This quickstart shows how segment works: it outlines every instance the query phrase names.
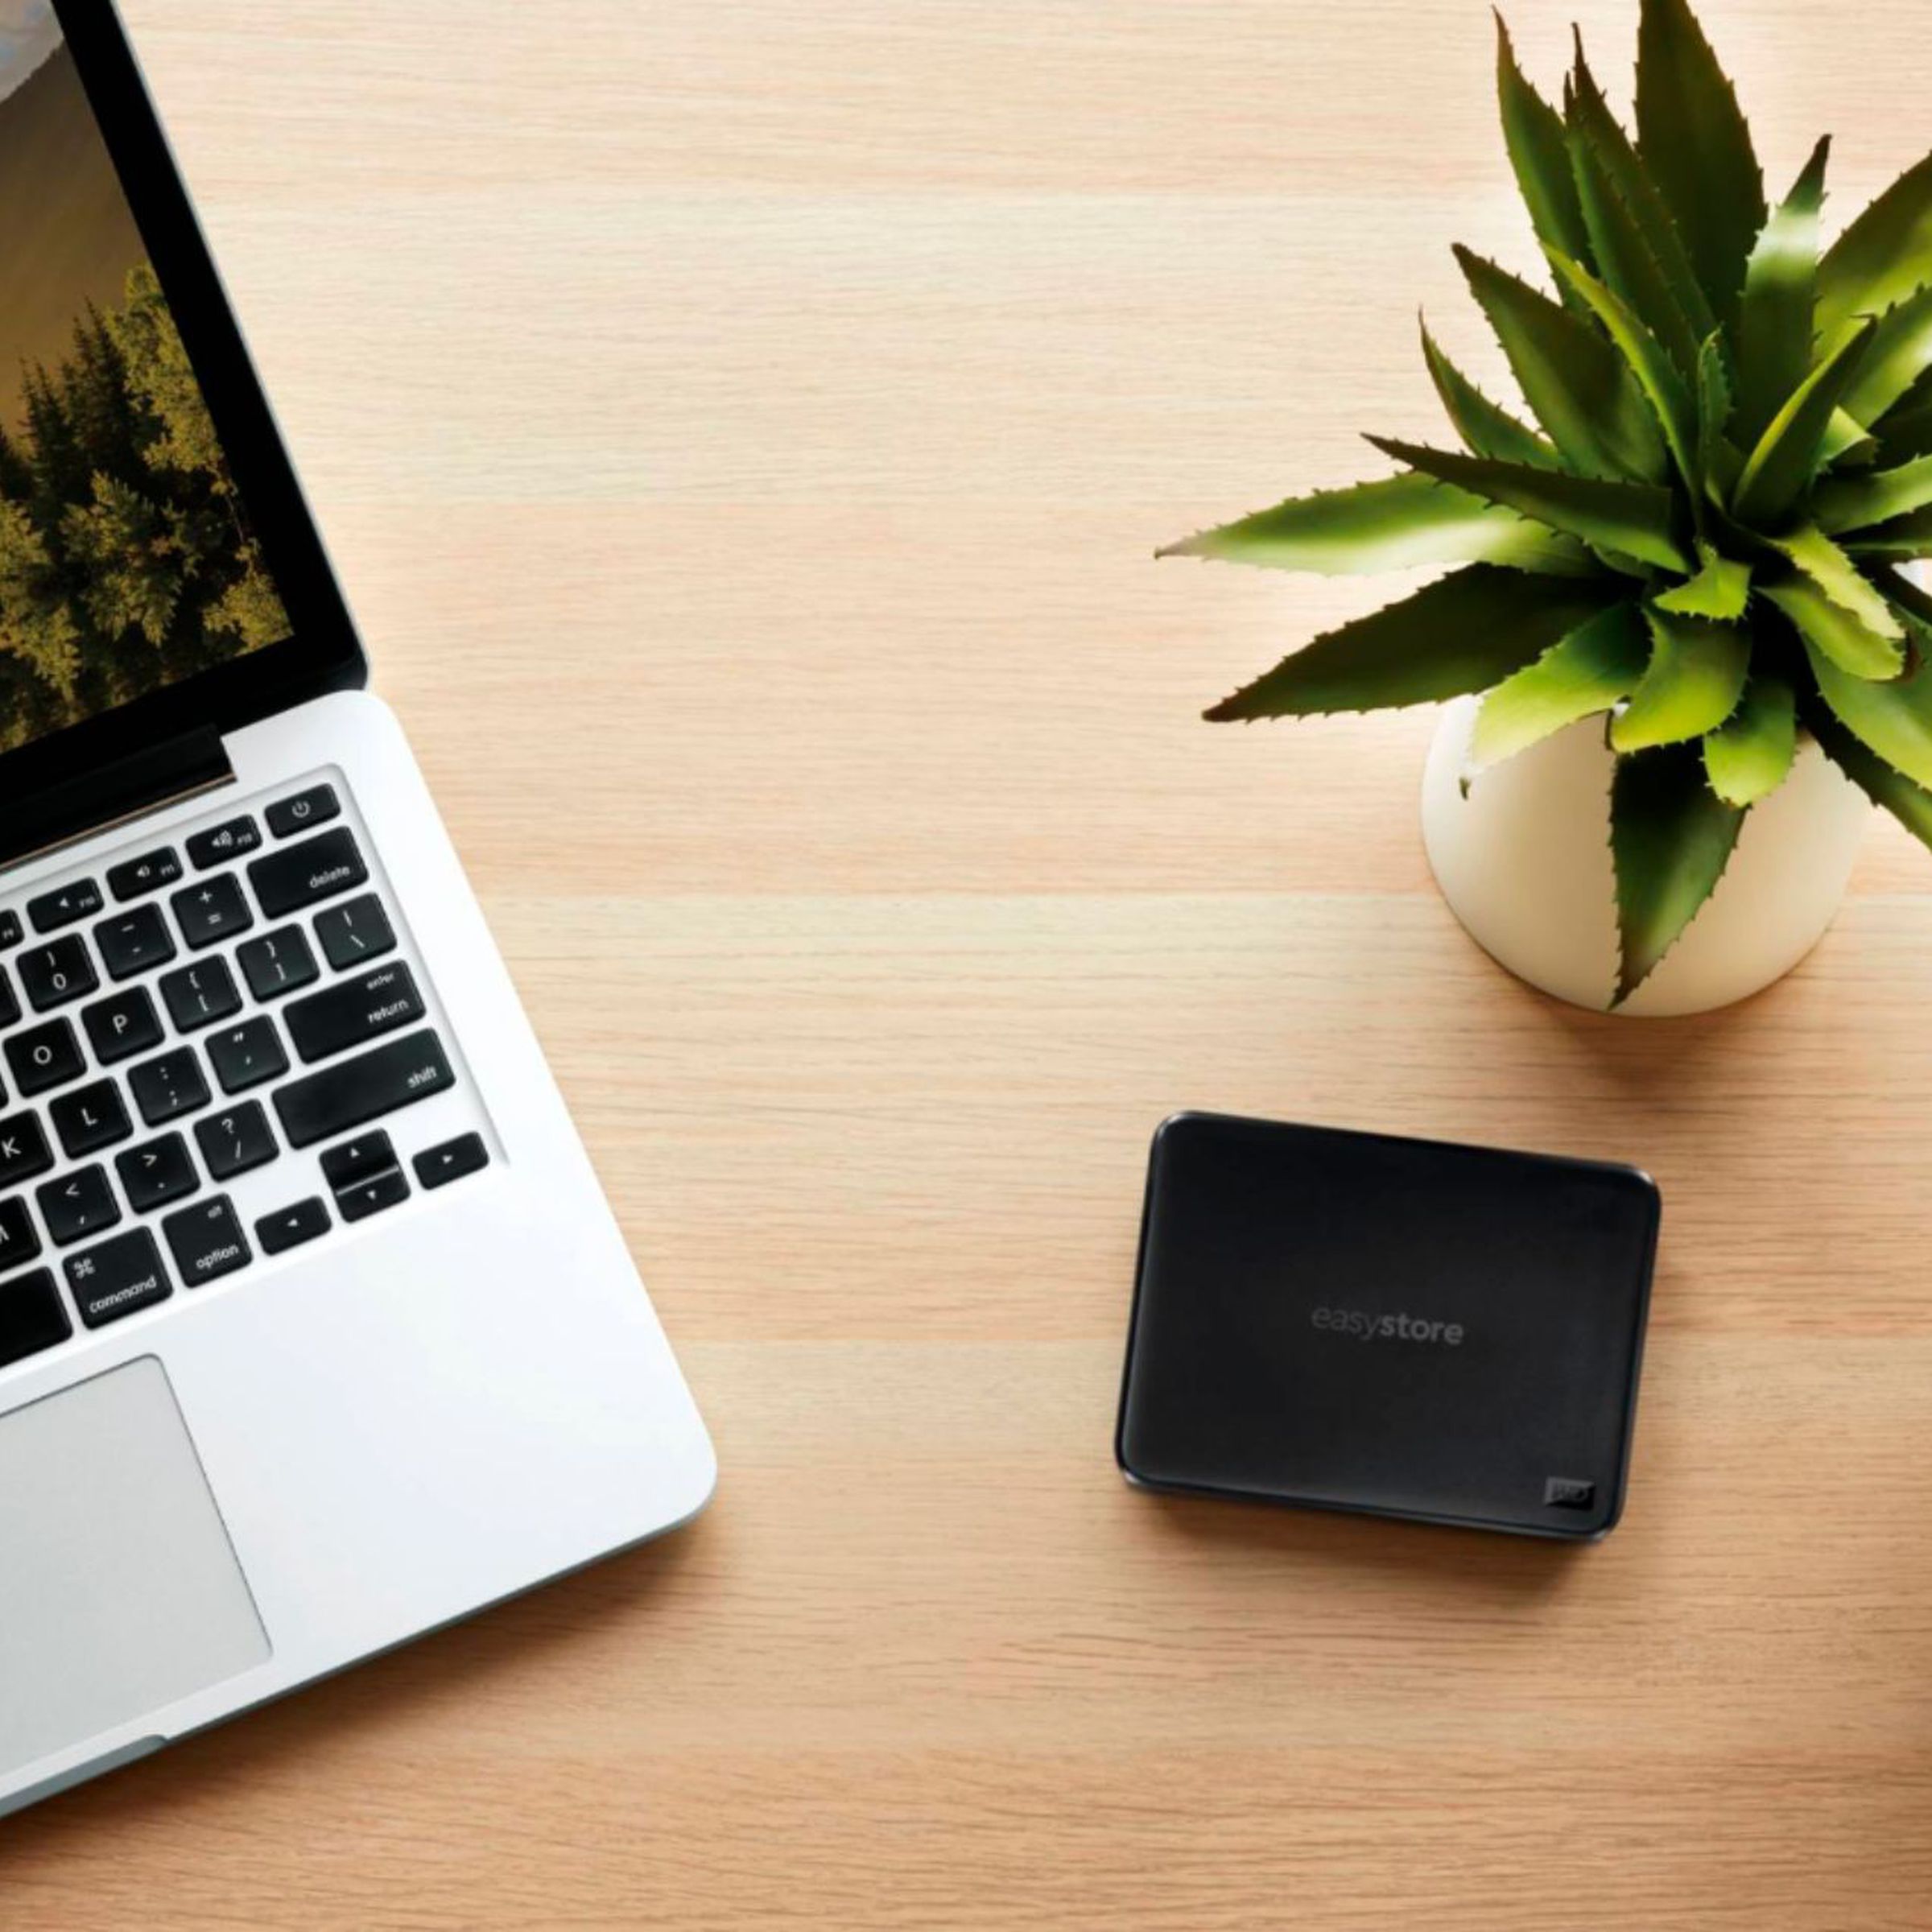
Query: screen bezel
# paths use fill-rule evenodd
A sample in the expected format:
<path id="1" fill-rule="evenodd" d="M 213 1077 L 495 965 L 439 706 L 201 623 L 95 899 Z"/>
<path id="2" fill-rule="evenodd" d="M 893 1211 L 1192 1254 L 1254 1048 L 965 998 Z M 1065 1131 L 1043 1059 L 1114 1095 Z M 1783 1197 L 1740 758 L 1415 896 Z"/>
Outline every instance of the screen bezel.
<path id="1" fill-rule="evenodd" d="M 154 269 L 165 293 L 293 631 L 291 637 L 0 754 L 0 828 L 10 811 L 54 786 L 70 787 L 171 739 L 229 732 L 318 696 L 366 683 L 366 658 L 112 0 L 54 0 L 54 10 Z"/>

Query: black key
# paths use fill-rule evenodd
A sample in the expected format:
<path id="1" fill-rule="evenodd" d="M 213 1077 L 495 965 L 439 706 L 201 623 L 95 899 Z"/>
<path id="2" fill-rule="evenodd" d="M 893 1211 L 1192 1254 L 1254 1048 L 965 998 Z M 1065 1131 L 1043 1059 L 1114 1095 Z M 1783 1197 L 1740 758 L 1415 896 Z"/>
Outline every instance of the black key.
<path id="1" fill-rule="evenodd" d="M 340 1191 L 356 1183 L 398 1164 L 390 1135 L 378 1129 L 324 1152 L 320 1158 L 320 1169 L 332 1191 Z"/>
<path id="2" fill-rule="evenodd" d="M 242 944 L 236 956 L 255 999 L 264 1003 L 314 982 L 320 976 L 320 968 L 302 927 L 291 924 Z"/>
<path id="3" fill-rule="evenodd" d="M 31 1113 L 20 1113 L 0 1121 L 0 1187 L 10 1187 L 47 1171 L 54 1165 L 54 1158 L 39 1118 Z"/>
<path id="4" fill-rule="evenodd" d="M 366 882 L 367 870 L 351 832 L 341 828 L 256 860 L 248 868 L 249 877 L 264 912 L 270 919 L 280 919 Z"/>
<path id="5" fill-rule="evenodd" d="M 0 1273 L 8 1272 L 36 1257 L 42 1252 L 42 1245 L 24 1199 L 14 1197 L 0 1201 Z"/>
<path id="6" fill-rule="evenodd" d="M 110 976 L 118 982 L 173 960 L 178 952 L 159 909 L 151 904 L 102 921 L 93 929 L 95 942 Z"/>
<path id="7" fill-rule="evenodd" d="M 23 925 L 18 913 L 12 910 L 0 910 L 0 951 L 9 950 L 20 943 L 24 935 Z"/>
<path id="8" fill-rule="evenodd" d="M 130 1205 L 138 1214 L 145 1214 L 194 1192 L 200 1184 L 185 1141 L 179 1133 L 166 1135 L 118 1155 L 115 1164 Z"/>
<path id="9" fill-rule="evenodd" d="M 280 1152 L 261 1104 L 251 1101 L 197 1122 L 194 1131 L 209 1175 L 219 1183 L 272 1162 Z"/>
<path id="10" fill-rule="evenodd" d="M 99 981 L 83 940 L 76 935 L 68 935 L 20 954 L 16 966 L 30 1001 L 35 1010 L 42 1013 L 64 1005 L 96 990 Z"/>
<path id="11" fill-rule="evenodd" d="M 342 1062 L 279 1089 L 273 1098 L 291 1145 L 299 1148 L 343 1133 L 401 1108 L 448 1089 L 455 1084 L 452 1070 L 435 1032 L 426 1029 L 387 1042 L 355 1059 Z"/>
<path id="12" fill-rule="evenodd" d="M 180 1031 L 192 1032 L 239 1012 L 243 1001 L 225 960 L 216 959 L 188 966 L 164 976 L 158 984 L 174 1024 Z"/>
<path id="13" fill-rule="evenodd" d="M 68 1339 L 73 1331 L 51 1272 L 43 1269 L 0 1286 L 0 1368 L 4 1368 Z"/>
<path id="14" fill-rule="evenodd" d="M 242 816 L 195 836 L 187 841 L 188 858 L 200 871 L 257 850 L 262 843 L 261 830 L 251 817 Z"/>
<path id="15" fill-rule="evenodd" d="M 159 1045 L 165 1037 L 159 1014 L 148 991 L 135 986 L 83 1009 L 81 1020 L 97 1063 L 109 1066 Z"/>
<path id="16" fill-rule="evenodd" d="M 434 1190 L 484 1169 L 489 1163 L 489 1155 L 481 1133 L 471 1133 L 427 1150 L 416 1156 L 413 1164 L 419 1183 L 427 1191 Z"/>
<path id="17" fill-rule="evenodd" d="M 270 834 L 279 840 L 325 824 L 340 815 L 341 806 L 334 789 L 327 784 L 321 784 L 270 807 L 265 815 Z"/>
<path id="18" fill-rule="evenodd" d="M 249 1090 L 288 1071 L 289 1061 L 271 1019 L 259 1015 L 232 1028 L 225 1028 L 209 1034 L 204 1043 L 208 1057 L 223 1091 L 230 1095 Z"/>
<path id="19" fill-rule="evenodd" d="M 308 1064 L 362 1044 L 423 1018 L 424 1005 L 408 964 L 399 961 L 377 968 L 291 1004 L 284 1012 L 284 1021 L 299 1056 Z"/>
<path id="20" fill-rule="evenodd" d="M 314 927 L 331 968 L 339 971 L 383 956 L 395 949 L 395 935 L 380 900 L 371 894 L 318 914 Z"/>
<path id="21" fill-rule="evenodd" d="M 134 1129 L 116 1083 L 108 1079 L 77 1088 L 52 1101 L 48 1112 L 60 1139 L 69 1158 L 79 1158 L 130 1137 Z"/>
<path id="22" fill-rule="evenodd" d="M 155 1127 L 208 1105 L 212 1096 L 193 1049 L 184 1046 L 132 1069 L 128 1076 L 130 1090 L 146 1125 Z"/>
<path id="23" fill-rule="evenodd" d="M 255 1236 L 266 1255 L 276 1255 L 318 1238 L 328 1232 L 331 1224 L 327 1207 L 320 1197 L 312 1197 L 259 1220 L 255 1225 Z"/>
<path id="24" fill-rule="evenodd" d="M 197 951 L 250 928 L 254 923 L 238 880 L 232 875 L 217 875 L 174 894 L 170 902 L 184 936 L 190 947 Z"/>
<path id="25" fill-rule="evenodd" d="M 49 1236 L 58 1246 L 64 1246 L 114 1225 L 122 1218 L 104 1169 L 97 1165 L 78 1170 L 36 1189 L 36 1196 Z"/>
<path id="26" fill-rule="evenodd" d="M 98 883 L 90 878 L 76 881 L 37 897 L 27 902 L 28 919 L 37 933 L 46 934 L 56 931 L 101 911 L 104 903 Z"/>
<path id="27" fill-rule="evenodd" d="M 391 1167 L 336 1192 L 336 1207 L 345 1223 L 357 1222 L 407 1200 L 411 1191 L 407 1178 L 399 1167 Z"/>
<path id="28" fill-rule="evenodd" d="M 161 1224 L 184 1284 L 192 1289 L 246 1266 L 253 1257 L 231 1201 L 225 1196 L 218 1196 L 166 1217 Z"/>
<path id="29" fill-rule="evenodd" d="M 0 969 L 0 1028 L 11 1026 L 22 1018 L 22 1009 L 10 980 L 3 969 Z"/>
<path id="30" fill-rule="evenodd" d="M 87 1065 L 71 1023 L 63 1018 L 10 1037 L 5 1042 L 4 1052 L 22 1097 L 31 1097 L 82 1076 Z"/>
<path id="31" fill-rule="evenodd" d="M 163 848 L 115 866 L 107 874 L 108 886 L 117 902 L 126 902 L 178 882 L 184 875 L 180 857 L 172 848 Z"/>
<path id="32" fill-rule="evenodd" d="M 147 1228 L 136 1228 L 66 1260 L 64 1268 L 84 1323 L 95 1329 L 169 1297 L 172 1290 L 153 1236 Z"/>

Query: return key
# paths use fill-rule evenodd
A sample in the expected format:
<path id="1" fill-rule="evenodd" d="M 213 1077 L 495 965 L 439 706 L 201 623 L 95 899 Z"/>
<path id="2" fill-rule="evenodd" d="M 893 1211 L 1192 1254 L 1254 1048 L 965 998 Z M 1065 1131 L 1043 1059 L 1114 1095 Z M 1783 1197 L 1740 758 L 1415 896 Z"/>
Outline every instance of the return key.
<path id="1" fill-rule="evenodd" d="M 290 1037 L 303 1063 L 311 1063 L 364 1043 L 423 1017 L 425 1005 L 409 965 L 396 961 L 369 971 L 283 1008 L 283 1018 Z"/>

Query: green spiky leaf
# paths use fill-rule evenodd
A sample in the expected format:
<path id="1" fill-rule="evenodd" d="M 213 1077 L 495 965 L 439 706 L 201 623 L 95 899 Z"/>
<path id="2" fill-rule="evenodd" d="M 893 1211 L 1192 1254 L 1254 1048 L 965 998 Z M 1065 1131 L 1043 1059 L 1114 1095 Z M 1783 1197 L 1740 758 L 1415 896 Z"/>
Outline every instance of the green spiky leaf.
<path id="1" fill-rule="evenodd" d="M 1821 139 L 1790 194 L 1768 221 L 1749 258 L 1737 328 L 1739 382 L 1737 419 L 1740 434 L 1755 444 L 1785 402 L 1798 390 L 1811 368 L 1820 214 L 1831 140 Z"/>
<path id="2" fill-rule="evenodd" d="M 1480 456 L 1546 468 L 1556 468 L 1558 459 L 1554 446 L 1504 407 L 1491 400 L 1452 363 L 1436 344 L 1425 324 L 1421 332 L 1425 358 L 1437 391 L 1452 423 L 1471 452 Z"/>
<path id="3" fill-rule="evenodd" d="M 1846 672 L 1807 638 L 1806 650 L 1823 699 L 1834 716 L 1860 742 L 1916 784 L 1932 787 L 1932 671 L 1924 671 L 1889 682 L 1870 681 Z"/>
<path id="4" fill-rule="evenodd" d="M 1459 246 L 1455 252 L 1472 291 L 1499 339 L 1531 411 L 1569 464 L 1588 476 L 1658 481 L 1665 473 L 1666 452 L 1660 432 L 1639 390 L 1616 350 L 1591 324 L 1479 256 Z"/>
<path id="5" fill-rule="evenodd" d="M 1773 541 L 1773 547 L 1824 595 L 1857 618 L 1880 638 L 1896 642 L 1904 634 L 1881 593 L 1861 572 L 1856 564 L 1820 529 L 1808 525 Z"/>
<path id="6" fill-rule="evenodd" d="M 1752 246 L 1768 218 L 1762 175 L 1736 95 L 1686 0 L 1643 0 L 1640 19 L 1636 111 L 1638 152 L 1674 217 L 1711 307 L 1722 320 L 1736 316 Z"/>
<path id="7" fill-rule="evenodd" d="M 1583 141 L 1622 202 L 1630 211 L 1663 276 L 1673 299 L 1688 318 L 1695 336 L 1701 341 L 1718 328 L 1718 319 L 1695 270 L 1680 230 L 1654 180 L 1644 167 L 1626 132 L 1609 108 L 1585 58 L 1579 34 L 1577 37 L 1569 90 L 1567 121 L 1573 142 Z"/>
<path id="8" fill-rule="evenodd" d="M 1576 262 L 1553 250 L 1548 255 L 1561 283 L 1573 291 L 1594 316 L 1619 351 L 1648 402 L 1680 474 L 1688 479 L 1696 474 L 1697 421 L 1692 394 L 1666 349 L 1625 301 Z"/>
<path id="9" fill-rule="evenodd" d="M 1842 470 L 1875 466 L 1880 448 L 1876 439 L 1841 405 L 1833 411 L 1820 452 L 1820 468 Z"/>
<path id="10" fill-rule="evenodd" d="M 1852 222 L 1825 256 L 1818 275 L 1817 327 L 1821 336 L 1831 336 L 1860 316 L 1875 315 L 1903 301 L 1932 282 L 1932 155 L 1909 170 Z"/>
<path id="11" fill-rule="evenodd" d="M 1687 570 L 1688 560 L 1670 533 L 1672 502 L 1669 491 L 1652 485 L 1611 481 L 1494 462 L 1391 440 L 1370 437 L 1374 446 L 1410 467 L 1588 543 L 1600 544 L 1661 568 Z"/>
<path id="12" fill-rule="evenodd" d="M 1932 510 L 1921 510 L 1910 514 L 1846 537 L 1845 547 L 1852 555 L 1859 559 L 1885 559 L 1900 562 L 1932 558 Z"/>
<path id="13" fill-rule="evenodd" d="M 1744 816 L 1744 810 L 1720 800 L 1709 788 L 1699 749 L 1683 745 L 1620 759 L 1612 783 L 1611 817 L 1621 957 L 1615 1004 L 1626 1001 L 1660 964 L 1715 891 L 1729 861 Z"/>
<path id="14" fill-rule="evenodd" d="M 1705 502 L 1728 502 L 1741 472 L 1743 459 L 1730 440 L 1729 432 L 1734 414 L 1735 399 L 1721 334 L 1713 333 L 1701 345 L 1697 368 L 1699 431 L 1697 488 Z"/>
<path id="15" fill-rule="evenodd" d="M 1889 467 L 1932 452 L 1932 368 L 1927 369 L 1875 425 L 1874 436 L 1879 445 L 1880 461 Z"/>
<path id="16" fill-rule="evenodd" d="M 1909 515 L 1932 504 L 1932 457 L 1927 456 L 1895 468 L 1830 479 L 1821 485 L 1814 495 L 1812 507 L 1822 529 L 1832 534 L 1863 531 Z"/>
<path id="17" fill-rule="evenodd" d="M 1718 797 L 1732 806 L 1750 807 L 1774 792 L 1789 774 L 1796 752 L 1796 718 L 1794 696 L 1790 684 L 1774 675 L 1753 676 L 1732 718 L 1704 740 L 1705 766 L 1709 784 Z"/>
<path id="18" fill-rule="evenodd" d="M 1699 544 L 1701 566 L 1698 574 L 1674 590 L 1654 598 L 1654 606 L 1666 614 L 1704 618 L 1728 624 L 1745 616 L 1753 578 L 1750 564 L 1727 559 L 1707 544 Z"/>
<path id="19" fill-rule="evenodd" d="M 1809 716 L 1808 724 L 1823 750 L 1874 804 L 1887 811 L 1922 843 L 1932 847 L 1932 791 L 1904 776 L 1854 738 L 1821 706 Z"/>
<path id="20" fill-rule="evenodd" d="M 1818 530 L 1807 529 L 1778 542 L 1777 547 L 1801 574 L 1793 580 L 1765 587 L 1765 593 L 1793 623 L 1804 638 L 1850 676 L 1889 679 L 1903 668 L 1903 627 L 1884 597 L 1861 574 L 1854 561 Z"/>
<path id="21" fill-rule="evenodd" d="M 1649 652 L 1649 636 L 1636 606 L 1626 604 L 1606 611 L 1567 637 L 1531 664 L 1492 689 L 1484 700 L 1473 728 L 1469 758 L 1471 771 L 1480 770 L 1516 755 L 1587 716 L 1608 710 L 1628 696 L 1644 673 Z"/>
<path id="22" fill-rule="evenodd" d="M 1199 557 L 1323 575 L 1364 574 L 1455 563 L 1488 562 L 1575 574 L 1592 568 L 1588 555 L 1578 543 L 1553 537 L 1548 528 L 1476 497 L 1410 473 L 1296 499 L 1167 547 L 1158 555 Z"/>
<path id="23" fill-rule="evenodd" d="M 1530 574 L 1480 564 L 1430 584 L 1412 597 L 1321 637 L 1206 714 L 1213 721 L 1358 711 L 1430 703 L 1486 690 L 1528 664 L 1621 595 L 1601 582 Z"/>
<path id="24" fill-rule="evenodd" d="M 1527 81 L 1517 62 L 1507 26 L 1498 14 L 1497 75 L 1499 103 L 1507 151 L 1538 239 L 1579 259 L 1590 260 L 1590 241 L 1571 169 L 1566 131 L 1560 116 Z"/>
<path id="25" fill-rule="evenodd" d="M 1600 279 L 1654 336 L 1683 377 L 1695 371 L 1699 345 L 1697 332 L 1660 262 L 1654 246 L 1612 180 L 1596 142 L 1580 127 L 1571 135 L 1571 158 L 1578 197 Z M 1546 241 L 1546 248 L 1587 267 L 1588 258 Z M 1571 284 L 1561 283 L 1575 307 L 1579 298 Z"/>
<path id="26" fill-rule="evenodd" d="M 1888 414 L 1913 390 L 1932 368 L 1932 289 L 1927 287 L 1880 315 L 1873 341 L 1844 400 L 1846 413 L 1864 425 L 1882 425 Z"/>
<path id="27" fill-rule="evenodd" d="M 1612 723 L 1612 745 L 1620 753 L 1632 753 L 1699 737 L 1721 725 L 1736 708 L 1748 675 L 1751 654 L 1751 634 L 1742 626 L 1679 617 L 1652 609 L 1646 613 L 1653 640 L 1649 667 L 1626 708 Z"/>
<path id="28" fill-rule="evenodd" d="M 1862 679 L 1883 680 L 1896 677 L 1905 660 L 1899 646 L 1879 636 L 1853 613 L 1832 601 L 1808 580 L 1798 579 L 1766 588 L 1764 592 L 1794 625 L 1814 654 L 1822 653 L 1847 676 Z"/>
<path id="29" fill-rule="evenodd" d="M 1825 456 L 1826 440 L 1843 396 L 1872 340 L 1876 324 L 1869 321 L 1843 336 L 1774 418 L 1747 460 L 1736 489 L 1733 507 L 1737 516 L 1757 527 L 1775 527 L 1798 504 Z"/>

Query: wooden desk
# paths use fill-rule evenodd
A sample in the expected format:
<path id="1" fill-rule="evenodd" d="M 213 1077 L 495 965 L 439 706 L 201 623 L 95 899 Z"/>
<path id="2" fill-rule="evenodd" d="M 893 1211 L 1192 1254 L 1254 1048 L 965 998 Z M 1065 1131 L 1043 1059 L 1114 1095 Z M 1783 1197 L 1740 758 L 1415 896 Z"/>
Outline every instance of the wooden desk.
<path id="1" fill-rule="evenodd" d="M 1804 970 L 1741 1011 L 1652 1026 L 1563 1012 L 1506 980 L 1463 941 L 1430 887 L 1414 822 L 1425 718 L 1238 731 L 1198 724 L 1199 708 L 1374 590 L 1149 561 L 1158 540 L 1375 464 L 1355 431 L 1434 430 L 1414 307 L 1492 374 L 1447 251 L 1458 237 L 1528 266 L 1489 110 L 1490 27 L 1474 0 L 127 0 L 139 38 L 381 667 L 440 795 L 720 1441 L 724 1485 L 699 1527 L 0 1827 L 0 1922 L 28 1928 L 1920 1928 L 1932 1922 L 1932 859 L 1877 828 L 1844 919 Z M 1666 1235 L 1627 1523 L 1597 1550 L 1148 1500 L 1121 1486 L 1109 1443 L 1146 1137 L 1183 1103 L 1643 1159 L 1666 1193 Z M 1823 126 L 1840 130 L 1839 213 L 1923 151 L 1922 4 L 1709 0 L 1781 187 Z M 1634 6 L 1517 0 L 1525 59 L 1553 81 L 1578 11 L 1610 77 L 1628 75 Z"/>

